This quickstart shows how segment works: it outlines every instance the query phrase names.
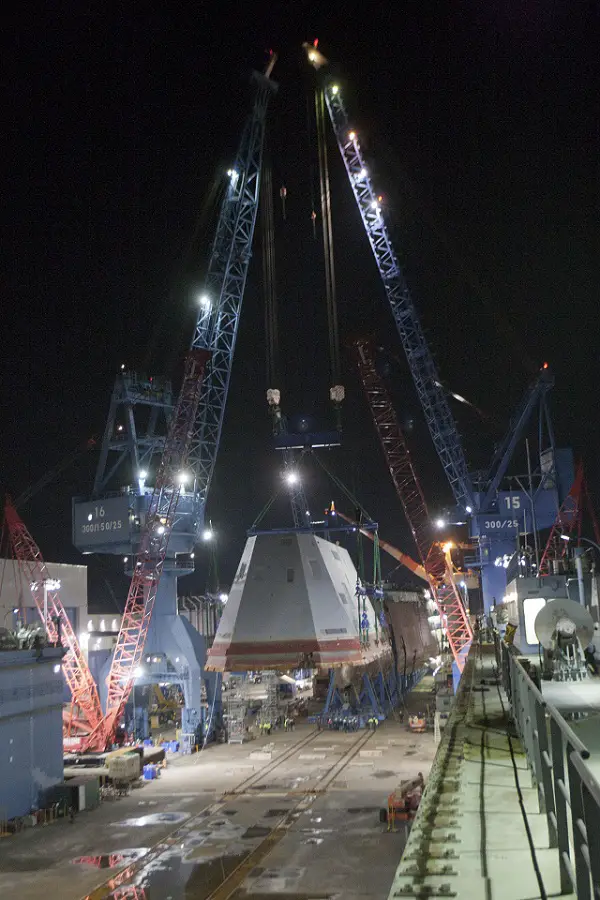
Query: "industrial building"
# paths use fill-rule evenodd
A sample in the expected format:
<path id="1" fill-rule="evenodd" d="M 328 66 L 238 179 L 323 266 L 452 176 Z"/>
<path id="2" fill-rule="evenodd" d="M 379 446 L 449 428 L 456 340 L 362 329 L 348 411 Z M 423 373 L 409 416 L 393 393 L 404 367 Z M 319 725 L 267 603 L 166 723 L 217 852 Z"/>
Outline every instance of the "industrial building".
<path id="1" fill-rule="evenodd" d="M 61 648 L 44 647 L 38 650 L 5 650 L 0 644 L 0 765 L 2 773 L 0 780 L 0 818 L 4 823 L 9 819 L 23 816 L 43 805 L 45 791 L 63 780 L 63 739 L 62 735 L 63 681 L 61 664 L 64 652 Z"/>
<path id="2" fill-rule="evenodd" d="M 2 578 L 2 589 L 0 593 L 0 626 L 12 630 L 20 624 L 29 625 L 36 625 L 42 621 L 30 588 L 28 571 L 22 562 L 14 559 L 0 559 L 0 574 Z M 46 563 L 51 579 L 59 584 L 62 602 L 66 613 L 76 633 L 80 634 L 87 630 L 88 595 L 87 570 L 86 565 L 75 565 L 60 563 Z"/>

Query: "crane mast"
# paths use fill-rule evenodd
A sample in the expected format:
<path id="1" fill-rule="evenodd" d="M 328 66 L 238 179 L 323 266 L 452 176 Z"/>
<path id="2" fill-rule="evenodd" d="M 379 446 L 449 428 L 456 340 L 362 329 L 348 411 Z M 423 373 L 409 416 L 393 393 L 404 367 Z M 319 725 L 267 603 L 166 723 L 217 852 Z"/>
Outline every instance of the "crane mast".
<path id="1" fill-rule="evenodd" d="M 462 673 L 466 656 L 473 635 L 461 595 L 455 583 L 449 554 L 432 538 L 429 511 L 403 434 L 386 387 L 376 371 L 372 348 L 368 341 L 357 341 L 354 345 L 356 361 L 365 394 L 397 494 L 401 502 L 428 580 L 432 597 L 438 609 L 451 651 L 458 668 Z"/>
<path id="2" fill-rule="evenodd" d="M 351 124 L 338 86 L 330 76 L 325 75 L 318 90 L 322 90 L 337 143 L 383 284 L 433 442 L 447 476 L 457 504 L 461 509 L 474 508 L 473 489 L 460 437 L 443 388 L 417 312 L 393 245 L 380 200 L 373 186 L 370 173 L 361 149 L 359 138 Z M 317 70 L 327 65 L 327 61 L 313 45 L 305 45 L 309 61 Z"/>
<path id="3" fill-rule="evenodd" d="M 55 644 L 62 643 L 66 650 L 62 663 L 64 676 L 71 693 L 71 708 L 65 722 L 65 733 L 67 737 L 89 732 L 98 727 L 102 719 L 102 709 L 96 685 L 73 628 L 60 599 L 60 587 L 58 582 L 52 578 L 39 548 L 11 502 L 7 501 L 5 507 L 5 517 L 14 557 L 20 564 L 28 579 L 32 595 L 50 641 Z"/>
<path id="4" fill-rule="evenodd" d="M 202 529 L 206 501 L 214 470 L 222 428 L 243 296 L 246 282 L 258 208 L 266 114 L 269 101 L 277 87 L 268 77 L 275 61 L 273 55 L 266 74 L 252 73 L 257 89 L 253 111 L 245 128 L 235 162 L 228 174 L 229 183 L 224 200 L 210 257 L 203 292 L 200 298 L 200 310 L 191 347 L 210 351 L 210 360 L 203 383 L 197 419 L 195 423 L 191 442 L 189 464 L 194 474 L 197 499 L 197 533 Z"/>

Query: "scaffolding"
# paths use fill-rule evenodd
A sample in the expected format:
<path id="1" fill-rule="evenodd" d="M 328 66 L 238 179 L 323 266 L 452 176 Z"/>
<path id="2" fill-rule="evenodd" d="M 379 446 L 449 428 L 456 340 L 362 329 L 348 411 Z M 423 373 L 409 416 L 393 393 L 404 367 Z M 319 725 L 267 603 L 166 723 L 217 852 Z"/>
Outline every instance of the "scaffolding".
<path id="1" fill-rule="evenodd" d="M 242 744 L 247 737 L 246 726 L 247 703 L 240 685 L 230 683 L 231 687 L 226 702 L 226 713 L 227 741 L 229 744 L 238 743 Z"/>
<path id="2" fill-rule="evenodd" d="M 261 710 L 261 720 L 263 724 L 268 724 L 275 726 L 280 714 L 278 691 L 279 679 L 276 672 L 270 671 L 264 671 L 262 674 L 262 680 L 266 687 L 266 698 L 263 702 Z"/>

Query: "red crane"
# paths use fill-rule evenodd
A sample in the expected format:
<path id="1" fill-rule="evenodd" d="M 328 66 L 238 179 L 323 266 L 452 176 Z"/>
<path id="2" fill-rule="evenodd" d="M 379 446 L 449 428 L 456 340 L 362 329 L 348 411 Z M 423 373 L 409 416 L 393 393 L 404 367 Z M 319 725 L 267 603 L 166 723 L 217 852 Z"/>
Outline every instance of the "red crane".
<path id="1" fill-rule="evenodd" d="M 7 500 L 5 507 L 5 519 L 9 534 L 14 559 L 18 562 L 29 583 L 33 598 L 51 643 L 62 644 L 66 651 L 62 664 L 64 675 L 71 694 L 71 706 L 64 723 L 65 738 L 70 738 L 73 745 L 77 744 L 79 749 L 85 749 L 87 745 L 86 735 L 98 727 L 102 719 L 102 710 L 97 688 L 72 626 L 61 602 L 58 582 L 52 578 L 39 548 L 24 524 L 11 501 Z"/>
<path id="2" fill-rule="evenodd" d="M 471 626 L 459 591 L 455 583 L 449 552 L 450 548 L 445 549 L 432 538 L 431 521 L 424 496 L 410 456 L 409 450 L 385 385 L 376 371 L 372 346 L 369 341 L 361 340 L 353 344 L 358 369 L 366 396 L 392 478 L 414 538 L 421 561 L 427 577 L 432 597 L 438 609 L 451 650 L 459 671 L 463 670 L 466 656 L 473 636 Z"/>
<path id="3" fill-rule="evenodd" d="M 585 487 L 583 468 L 581 461 L 577 466 L 573 483 L 558 512 L 541 559 L 538 574 L 542 576 L 552 574 L 551 567 L 553 562 L 567 558 L 567 542 L 560 535 L 570 535 L 576 527 L 579 539 L 581 535 L 581 524 L 582 500 Z"/>
<path id="4" fill-rule="evenodd" d="M 193 435 L 205 369 L 211 352 L 201 349 L 191 349 L 186 356 L 183 380 L 175 412 L 171 420 L 154 488 L 141 534 L 139 549 L 135 557 L 133 574 L 108 679 L 108 697 L 105 717 L 94 733 L 91 742 L 98 749 L 111 744 L 131 690 L 143 654 L 157 591 L 167 551 Z"/>

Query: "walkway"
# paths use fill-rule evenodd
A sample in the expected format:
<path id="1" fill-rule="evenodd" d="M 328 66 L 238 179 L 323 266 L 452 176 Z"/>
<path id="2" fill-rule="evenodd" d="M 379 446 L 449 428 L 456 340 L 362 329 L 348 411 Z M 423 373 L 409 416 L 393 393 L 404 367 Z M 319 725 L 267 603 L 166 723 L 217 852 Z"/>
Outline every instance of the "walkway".
<path id="1" fill-rule="evenodd" d="M 560 894 L 560 877 L 557 850 L 549 848 L 549 834 L 546 816 L 539 813 L 538 790 L 533 787 L 522 745 L 509 722 L 507 697 L 498 682 L 493 646 L 473 647 L 466 666 L 454 711 L 443 736 L 423 800 L 390 892 L 389 898 L 408 897 L 458 896 L 463 900 L 534 900 Z"/>

